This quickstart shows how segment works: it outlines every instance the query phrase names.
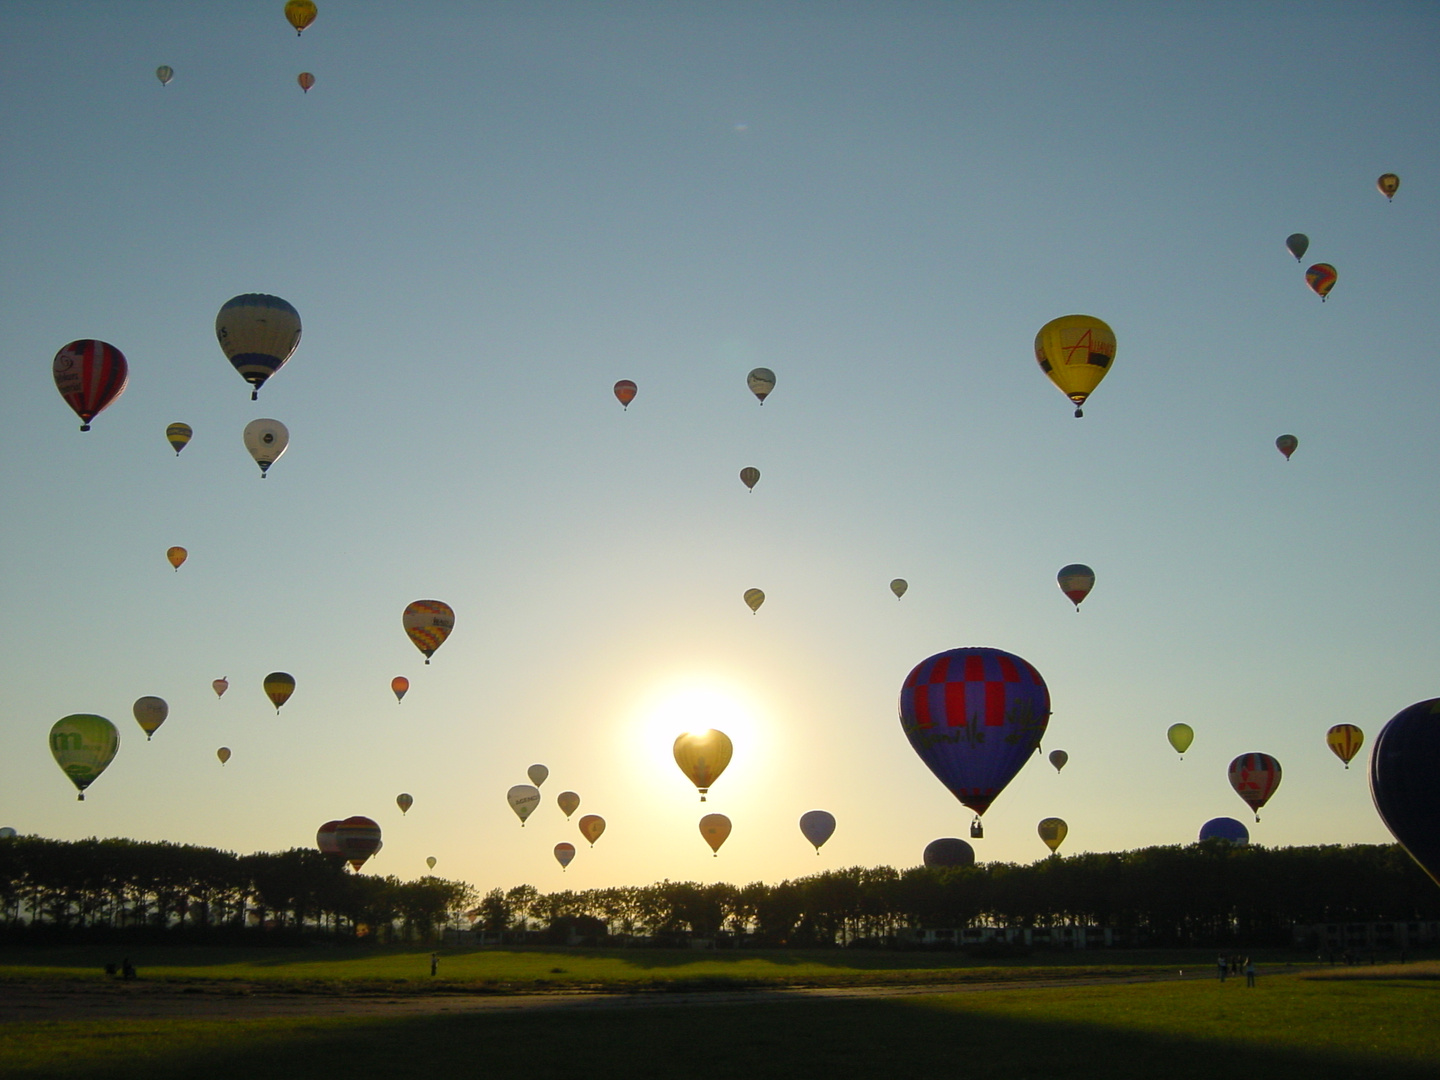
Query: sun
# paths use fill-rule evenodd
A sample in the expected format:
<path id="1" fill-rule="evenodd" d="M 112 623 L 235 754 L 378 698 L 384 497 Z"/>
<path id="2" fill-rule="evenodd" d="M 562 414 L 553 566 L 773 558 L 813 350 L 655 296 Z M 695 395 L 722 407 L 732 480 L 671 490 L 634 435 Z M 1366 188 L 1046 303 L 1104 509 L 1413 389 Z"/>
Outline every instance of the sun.
<path id="1" fill-rule="evenodd" d="M 677 785 L 687 783 L 674 762 L 672 747 L 679 734 L 717 729 L 729 736 L 734 747 L 734 759 L 719 784 L 735 793 L 750 784 L 745 781 L 755 762 L 763 758 L 763 747 L 769 742 L 762 710 L 742 688 L 719 677 L 687 674 L 659 684 L 642 697 L 634 713 L 633 734 L 636 752 L 632 758 L 651 776 L 672 776 Z"/>

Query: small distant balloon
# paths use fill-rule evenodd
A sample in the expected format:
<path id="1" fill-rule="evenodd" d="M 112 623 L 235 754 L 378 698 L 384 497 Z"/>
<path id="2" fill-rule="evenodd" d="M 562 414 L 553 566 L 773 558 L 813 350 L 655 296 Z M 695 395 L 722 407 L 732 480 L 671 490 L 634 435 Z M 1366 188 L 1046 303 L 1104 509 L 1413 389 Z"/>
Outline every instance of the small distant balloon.
<path id="1" fill-rule="evenodd" d="M 289 434 L 285 425 L 277 420 L 266 418 L 251 421 L 244 429 L 242 435 L 245 447 L 257 463 L 261 471 L 262 479 L 266 478 L 270 466 L 283 455 L 288 446 Z"/>
<path id="2" fill-rule="evenodd" d="M 402 624 L 411 641 L 425 656 L 427 666 L 433 654 L 445 641 L 453 629 L 455 618 L 453 609 L 446 603 L 436 600 L 417 600 L 406 607 L 402 616 Z"/>
<path id="3" fill-rule="evenodd" d="M 1330 749 L 1344 763 L 1347 770 L 1350 762 L 1358 752 L 1364 740 L 1363 731 L 1357 726 L 1346 723 L 1332 726 L 1327 732 L 1326 741 Z"/>
<path id="4" fill-rule="evenodd" d="M 1085 315 L 1066 315 L 1046 323 L 1037 334 L 1034 343 L 1035 358 L 1047 376 L 1076 406 L 1074 417 L 1083 416 L 1081 407 L 1108 372 L 1115 358 L 1117 347 L 1113 330 L 1100 319 Z"/>
<path id="5" fill-rule="evenodd" d="M 753 613 L 758 612 L 758 610 L 765 600 L 765 595 L 763 591 L 757 588 L 751 588 L 744 591 L 743 597 L 744 601 Z"/>
<path id="6" fill-rule="evenodd" d="M 700 732 L 687 732 L 677 737 L 672 748 L 674 759 L 684 774 L 698 789 L 701 802 L 705 801 L 708 791 L 729 764 L 733 751 L 733 745 L 727 734 L 715 729 L 708 729 Z"/>
<path id="7" fill-rule="evenodd" d="M 537 788 L 543 785 L 544 781 L 548 778 L 549 772 L 548 768 L 542 764 L 533 764 L 527 770 L 527 777 Z"/>
<path id="8" fill-rule="evenodd" d="M 579 831 L 592 847 L 605 830 L 606 824 L 603 818 L 597 815 L 583 815 L 578 824 Z"/>
<path id="9" fill-rule="evenodd" d="M 895 578 L 890 583 L 890 588 L 892 592 L 898 600 L 905 594 L 908 589 L 908 582 L 902 578 Z"/>
<path id="10" fill-rule="evenodd" d="M 284 9 L 285 17 L 291 26 L 295 28 L 298 36 L 302 33 L 304 29 L 311 25 L 319 13 L 313 0 L 287 0 Z"/>
<path id="11" fill-rule="evenodd" d="M 926 867 L 966 867 L 973 866 L 975 862 L 975 853 L 973 848 L 967 841 L 957 838 L 941 838 L 933 841 L 926 846 L 923 853 L 923 862 Z"/>
<path id="12" fill-rule="evenodd" d="M 745 486 L 752 491 L 756 484 L 760 478 L 760 471 L 754 467 L 745 467 L 740 470 L 739 476 Z"/>
<path id="13" fill-rule="evenodd" d="M 615 383 L 613 390 L 615 396 L 625 410 L 628 411 L 628 406 L 634 399 L 638 391 L 637 384 L 630 380 L 621 380 Z"/>
<path id="14" fill-rule="evenodd" d="M 223 677 L 212 682 L 212 688 L 218 698 L 223 697 L 229 686 L 228 679 Z"/>
<path id="15" fill-rule="evenodd" d="M 51 753 L 57 763 L 77 789 L 79 802 L 84 800 L 86 790 L 105 770 L 114 758 L 119 748 L 119 733 L 112 722 L 101 716 L 90 714 L 72 714 L 61 719 L 52 726 L 49 737 Z"/>
<path id="16" fill-rule="evenodd" d="M 699 821 L 699 832 L 718 858 L 718 851 L 730 834 L 732 826 L 729 818 L 721 814 L 707 814 Z"/>
<path id="17" fill-rule="evenodd" d="M 1058 774 L 1068 762 L 1068 752 L 1058 749 L 1051 752 L 1048 756 L 1048 760 L 1056 770 Z"/>
<path id="18" fill-rule="evenodd" d="M 1294 233 L 1286 238 L 1285 245 L 1287 250 L 1299 263 L 1309 246 L 1309 239 L 1307 235 L 1300 233 Z"/>
<path id="19" fill-rule="evenodd" d="M 1249 843 L 1249 833 L 1247 827 L 1238 820 L 1226 816 L 1209 820 L 1202 825 L 1198 835 L 1198 841 L 1219 840 L 1235 845 L 1243 845 Z"/>
<path id="20" fill-rule="evenodd" d="M 1324 302 L 1337 281 L 1338 273 L 1333 265 L 1326 263 L 1317 263 L 1306 269 L 1306 282 L 1310 289 L 1318 295 Z"/>
<path id="21" fill-rule="evenodd" d="M 309 72 L 301 72 L 297 77 L 297 83 L 304 93 L 308 93 L 308 90 L 315 85 L 316 80 L 314 75 Z"/>
<path id="22" fill-rule="evenodd" d="M 1278 437 L 1275 442 L 1277 448 L 1288 461 L 1293 453 L 1298 447 L 1298 439 L 1293 435 L 1285 434 Z"/>
<path id="23" fill-rule="evenodd" d="M 1371 751 L 1369 773 L 1371 793 L 1377 812 L 1398 843 L 1440 885 L 1440 783 L 1435 782 L 1440 775 L 1440 698 L 1420 701 L 1398 712 L 1381 730 Z"/>
<path id="24" fill-rule="evenodd" d="M 396 796 L 396 803 L 402 812 L 402 816 L 406 815 L 414 802 L 413 797 L 407 793 L 402 793 Z"/>
<path id="25" fill-rule="evenodd" d="M 154 732 L 162 725 L 168 716 L 168 703 L 158 696 L 142 696 L 135 701 L 132 707 L 133 714 L 138 724 L 146 734 L 148 742 Z"/>
<path id="26" fill-rule="evenodd" d="M 223 766 L 231 759 L 232 753 L 229 747 L 220 747 L 216 752 L 217 758 Z"/>
<path id="27" fill-rule="evenodd" d="M 1050 849 L 1053 854 L 1058 848 L 1068 834 L 1068 825 L 1064 820 L 1054 817 L 1049 817 L 1040 821 L 1037 827 L 1038 835 Z"/>
<path id="28" fill-rule="evenodd" d="M 563 791 L 556 798 L 557 805 L 565 815 L 568 820 L 580 804 L 580 798 L 577 793 L 570 791 Z"/>
<path id="29" fill-rule="evenodd" d="M 757 397 L 762 406 L 767 396 L 774 390 L 776 383 L 776 376 L 769 368 L 759 367 L 750 372 L 747 377 L 747 384 L 752 393 Z"/>
<path id="30" fill-rule="evenodd" d="M 1282 770 L 1277 760 L 1269 755 L 1261 753 L 1246 753 L 1233 759 L 1228 769 L 1229 781 L 1236 792 L 1256 813 L 1256 822 L 1260 820 L 1259 811 L 1269 800 L 1281 782 Z"/>
<path id="31" fill-rule="evenodd" d="M 406 677 L 398 676 L 391 680 L 390 687 L 397 700 L 397 704 L 402 701 L 409 688 L 409 681 Z"/>
<path id="32" fill-rule="evenodd" d="M 162 65 L 157 68 L 155 73 L 157 78 L 163 86 L 167 85 L 173 79 L 174 73 L 173 68 L 167 65 Z"/>
<path id="33" fill-rule="evenodd" d="M 263 687 L 267 696 L 275 706 L 278 715 L 281 706 L 287 702 L 295 690 L 296 683 L 293 676 L 284 672 L 272 672 L 264 678 Z"/>
<path id="34" fill-rule="evenodd" d="M 1182 758 L 1192 743 L 1194 738 L 1193 728 L 1189 725 L 1184 723 L 1177 723 L 1170 726 L 1167 730 L 1167 739 L 1172 747 Z"/>
<path id="35" fill-rule="evenodd" d="M 123 393 L 128 383 L 128 362 L 121 351 L 106 342 L 91 339 L 80 339 L 69 343 L 59 350 L 53 360 L 52 371 L 55 384 L 62 397 L 82 421 L 81 432 L 89 431 L 91 421 Z"/>
<path id="36" fill-rule="evenodd" d="M 512 786 L 507 793 L 507 801 L 513 811 L 519 819 L 523 827 L 526 820 L 539 804 L 541 797 L 538 787 L 526 784 Z"/>
<path id="37" fill-rule="evenodd" d="M 428 868 L 433 870 L 437 864 L 437 860 L 435 856 L 430 856 L 425 859 Z"/>
<path id="38" fill-rule="evenodd" d="M 814 846 L 817 856 L 820 849 L 833 834 L 836 828 L 836 819 L 830 812 L 823 810 L 812 810 L 803 814 L 799 820 L 800 831 L 806 840 Z"/>
<path id="39" fill-rule="evenodd" d="M 1057 581 L 1061 591 L 1074 603 L 1077 613 L 1081 604 L 1095 584 L 1095 574 L 1091 568 L 1082 564 L 1070 564 L 1060 569 L 1057 575 Z"/>
<path id="40" fill-rule="evenodd" d="M 564 871 L 574 858 L 577 850 L 573 844 L 566 842 L 562 842 L 555 845 L 553 852 L 555 858 Z"/>
<path id="41" fill-rule="evenodd" d="M 181 565 L 185 562 L 188 557 L 188 551 L 184 547 L 176 546 L 172 546 L 167 551 L 167 560 L 177 572 Z"/>
<path id="42" fill-rule="evenodd" d="M 167 440 L 175 451 L 177 458 L 193 436 L 193 430 L 190 425 L 179 422 L 167 425 L 166 434 Z"/>
<path id="43" fill-rule="evenodd" d="M 1393 197 L 1400 185 L 1400 178 L 1395 173 L 1384 173 L 1376 181 L 1377 189 L 1386 196 L 1388 201 L 1393 201 Z"/>

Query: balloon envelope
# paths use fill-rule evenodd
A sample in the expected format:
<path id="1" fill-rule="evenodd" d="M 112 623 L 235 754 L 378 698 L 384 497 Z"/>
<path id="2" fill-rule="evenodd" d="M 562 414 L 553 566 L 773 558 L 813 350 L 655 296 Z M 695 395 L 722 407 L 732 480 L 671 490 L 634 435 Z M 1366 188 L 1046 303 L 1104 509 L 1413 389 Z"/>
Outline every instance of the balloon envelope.
<path id="1" fill-rule="evenodd" d="M 266 418 L 250 421 L 244 429 L 242 434 L 244 445 L 259 466 L 263 478 L 267 475 L 269 467 L 282 456 L 288 446 L 289 434 L 285 425 L 277 420 Z"/>
<path id="2" fill-rule="evenodd" d="M 1057 581 L 1061 590 L 1074 604 L 1077 612 L 1080 604 L 1092 589 L 1095 582 L 1095 574 L 1091 568 L 1082 564 L 1071 564 L 1062 568 L 1057 575 Z"/>
<path id="3" fill-rule="evenodd" d="M 527 776 L 531 782 L 537 787 L 541 786 L 548 777 L 549 771 L 545 765 L 541 764 L 533 764 L 527 770 Z"/>
<path id="4" fill-rule="evenodd" d="M 702 836 L 716 854 L 730 834 L 731 830 L 731 823 L 729 818 L 721 814 L 707 814 L 699 821 L 699 830 Z"/>
<path id="5" fill-rule="evenodd" d="M 776 384 L 776 378 L 774 372 L 768 368 L 758 367 L 750 372 L 747 376 L 747 384 L 752 393 L 757 397 L 762 405 L 765 399 L 773 390 Z"/>
<path id="6" fill-rule="evenodd" d="M 1364 740 L 1363 731 L 1353 724 L 1337 724 L 1328 730 L 1326 738 L 1327 745 L 1345 765 L 1347 769 L 1349 763 L 1358 752 Z"/>
<path id="7" fill-rule="evenodd" d="M 316 840 L 318 849 L 324 854 L 335 855 L 341 854 L 336 832 L 342 823 L 337 819 L 326 822 L 318 829 Z"/>
<path id="8" fill-rule="evenodd" d="M 1068 762 L 1068 752 L 1056 749 L 1049 754 L 1048 760 L 1059 773 Z"/>
<path id="9" fill-rule="evenodd" d="M 167 550 L 167 559 L 176 570 L 185 562 L 188 557 L 188 553 L 185 548 L 177 546 L 173 546 Z"/>
<path id="10" fill-rule="evenodd" d="M 1310 239 L 1304 234 L 1296 233 L 1288 236 L 1285 242 L 1286 249 L 1299 262 L 1308 248 Z"/>
<path id="11" fill-rule="evenodd" d="M 637 384 L 630 380 L 621 380 L 615 383 L 613 390 L 615 396 L 624 408 L 628 410 L 628 406 L 634 399 L 638 391 Z"/>
<path id="12" fill-rule="evenodd" d="M 961 803 L 981 815 L 1037 749 L 1048 724 L 1051 700 L 1043 679 L 1034 667 L 1018 656 L 995 648 L 974 647 L 949 650 L 925 659 L 909 673 L 900 692 L 899 713 L 902 729 L 915 752 Z"/>
<path id="13" fill-rule="evenodd" d="M 677 737 L 672 747 L 674 759 L 682 771 L 698 789 L 701 801 L 705 801 L 709 789 L 723 772 L 731 760 L 733 746 L 727 734 L 715 729 L 708 729 L 700 732 L 687 732 Z"/>
<path id="14" fill-rule="evenodd" d="M 315 76 L 309 72 L 301 72 L 297 77 L 297 82 L 303 92 L 308 93 L 308 91 L 315 83 Z"/>
<path id="15" fill-rule="evenodd" d="M 576 849 L 573 844 L 567 842 L 563 842 L 555 845 L 553 852 L 555 858 L 562 867 L 562 869 L 566 868 L 573 859 L 576 853 Z"/>
<path id="16" fill-rule="evenodd" d="M 758 612 L 759 607 L 764 603 L 765 595 L 763 591 L 757 588 L 750 588 L 745 591 L 743 595 L 743 599 L 752 612 Z"/>
<path id="17" fill-rule="evenodd" d="M 1230 764 L 1228 771 L 1229 781 L 1236 792 L 1256 813 L 1256 820 L 1259 821 L 1259 811 L 1268 801 L 1280 784 L 1282 772 L 1278 761 L 1269 755 L 1253 752 L 1237 756 Z"/>
<path id="18" fill-rule="evenodd" d="M 1068 315 L 1050 321 L 1037 332 L 1034 344 L 1035 357 L 1041 368 L 1055 385 L 1076 405 L 1075 416 L 1082 416 L 1081 406 L 1109 371 L 1116 354 L 1116 338 L 1110 327 L 1101 320 L 1088 315 Z"/>
<path id="19" fill-rule="evenodd" d="M 220 747 L 216 753 L 218 758 L 223 767 L 233 755 L 229 747 Z"/>
<path id="20" fill-rule="evenodd" d="M 1167 739 L 1170 744 L 1182 757 L 1193 742 L 1194 732 L 1190 725 L 1183 723 L 1177 723 L 1170 726 L 1167 730 Z"/>
<path id="21" fill-rule="evenodd" d="M 973 848 L 967 841 L 957 838 L 939 838 L 927 845 L 923 853 L 923 862 L 926 867 L 964 867 L 973 866 L 975 862 L 975 853 Z"/>
<path id="22" fill-rule="evenodd" d="M 741 469 L 739 475 L 742 482 L 747 488 L 752 490 L 760 478 L 760 471 L 754 467 L 746 467 Z"/>
<path id="23" fill-rule="evenodd" d="M 61 719 L 52 726 L 49 737 L 50 750 L 54 759 L 78 790 L 80 800 L 84 800 L 84 792 L 105 770 L 118 752 L 119 735 L 115 725 L 106 718 L 91 714 L 72 714 Z"/>
<path id="24" fill-rule="evenodd" d="M 437 600 L 417 600 L 406 607 L 402 616 L 402 624 L 407 635 L 425 657 L 427 666 L 433 654 L 445 641 L 453 629 L 455 618 L 453 610 L 448 604 Z"/>
<path id="25" fill-rule="evenodd" d="M 123 393 L 128 381 L 128 363 L 120 350 L 105 342 L 92 339 L 82 339 L 67 343 L 54 357 L 52 370 L 55 384 L 62 397 L 82 421 L 81 431 L 90 431 L 90 421 Z"/>
<path id="26" fill-rule="evenodd" d="M 830 812 L 822 810 L 812 810 L 803 814 L 799 820 L 800 832 L 815 848 L 818 855 L 819 848 L 835 833 L 836 820 Z"/>
<path id="27" fill-rule="evenodd" d="M 14 828 L 6 826 L 8 827 L 0 827 L 0 840 L 6 840 L 15 838 L 18 834 Z"/>
<path id="28" fill-rule="evenodd" d="M 142 696 L 135 701 L 132 707 L 133 714 L 137 722 L 145 732 L 148 740 L 168 716 L 168 703 L 156 696 Z"/>
<path id="29" fill-rule="evenodd" d="M 408 809 L 410 809 L 414 801 L 412 796 L 407 793 L 401 793 L 396 798 L 396 803 L 402 812 L 402 816 L 408 813 Z"/>
<path id="30" fill-rule="evenodd" d="M 557 796 L 556 801 L 558 806 L 565 815 L 568 820 L 580 804 L 580 798 L 577 793 L 570 791 L 563 791 Z"/>
<path id="31" fill-rule="evenodd" d="M 1236 845 L 1249 844 L 1249 835 L 1247 827 L 1238 820 L 1226 816 L 1209 820 L 1202 825 L 1198 835 L 1198 841 L 1221 840 Z"/>
<path id="32" fill-rule="evenodd" d="M 592 847 L 605 830 L 606 824 L 602 817 L 592 814 L 583 816 L 578 823 L 579 831 Z"/>
<path id="33" fill-rule="evenodd" d="M 1068 824 L 1060 818 L 1050 817 L 1040 821 L 1037 827 L 1038 835 L 1054 853 L 1068 834 Z"/>
<path id="34" fill-rule="evenodd" d="M 293 354 L 301 338 L 301 321 L 297 309 L 281 298 L 264 294 L 241 294 L 227 301 L 218 312 L 215 326 L 217 338 L 222 350 L 243 379 L 252 385 L 252 401 L 258 397 L 258 390 Z"/>
<path id="35" fill-rule="evenodd" d="M 187 424 L 178 422 L 167 425 L 166 434 L 167 440 L 175 451 L 177 457 L 193 436 L 193 429 Z"/>
<path id="36" fill-rule="evenodd" d="M 1387 200 L 1393 200 L 1393 196 L 1398 190 L 1400 183 L 1400 179 L 1397 174 L 1387 173 L 1382 175 L 1376 180 L 1377 188 L 1382 194 L 1386 195 Z"/>
<path id="37" fill-rule="evenodd" d="M 1288 461 L 1291 455 L 1298 447 L 1298 440 L 1294 435 L 1286 434 L 1276 438 L 1276 447 Z"/>
<path id="38" fill-rule="evenodd" d="M 212 682 L 212 688 L 218 698 L 222 697 L 228 688 L 229 684 L 228 679 L 223 677 Z"/>
<path id="39" fill-rule="evenodd" d="M 1382 821 L 1413 859 L 1440 885 L 1440 767 L 1440 697 L 1419 702 L 1400 711 L 1381 730 L 1371 751 L 1369 776 L 1372 798 Z"/>
<path id="40" fill-rule="evenodd" d="M 409 683 L 408 679 L 402 676 L 397 676 L 391 680 L 391 687 L 392 691 L 396 697 L 398 703 L 402 700 L 409 688 Z"/>
<path id="41" fill-rule="evenodd" d="M 162 65 L 156 68 L 156 77 L 163 85 L 167 85 L 173 78 L 174 73 L 173 68 L 167 65 Z"/>
<path id="42" fill-rule="evenodd" d="M 526 820 L 538 805 L 541 797 L 538 788 L 528 784 L 514 785 L 507 791 L 507 801 L 513 811 L 521 821 L 522 828 Z"/>
<path id="43" fill-rule="evenodd" d="M 902 597 L 908 589 L 908 583 L 905 579 L 898 578 L 891 580 L 890 588 L 898 600 Z"/>
<path id="44" fill-rule="evenodd" d="M 290 25 L 296 29 L 298 35 L 314 21 L 318 13 L 316 5 L 312 0 L 287 0 L 284 9 L 285 16 Z"/>
<path id="45" fill-rule="evenodd" d="M 426 863 L 428 868 L 433 870 L 436 865 L 437 861 L 436 857 L 432 856 L 426 857 Z"/>
<path id="46" fill-rule="evenodd" d="M 1322 303 L 1333 288 L 1338 278 L 1338 273 L 1333 265 L 1326 263 L 1317 263 L 1306 270 L 1306 281 L 1311 290 L 1321 297 Z"/>
<path id="47" fill-rule="evenodd" d="M 352 869 L 358 872 L 363 864 L 380 849 L 382 842 L 380 825 L 367 817 L 356 815 L 347 818 L 340 822 L 335 831 L 335 838 L 340 853 L 349 863 Z"/>
<path id="48" fill-rule="evenodd" d="M 295 688 L 295 679 L 290 674 L 283 672 L 273 672 L 265 677 L 263 685 L 265 693 L 274 705 L 278 714 L 281 706 L 291 697 Z"/>

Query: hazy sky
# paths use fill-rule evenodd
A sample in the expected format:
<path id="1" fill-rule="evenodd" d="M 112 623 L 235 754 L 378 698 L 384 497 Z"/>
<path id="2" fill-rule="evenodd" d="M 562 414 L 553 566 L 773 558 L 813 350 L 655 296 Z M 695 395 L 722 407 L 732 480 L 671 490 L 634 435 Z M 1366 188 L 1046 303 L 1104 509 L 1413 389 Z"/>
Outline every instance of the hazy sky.
<path id="1" fill-rule="evenodd" d="M 386 846 L 366 872 L 445 875 L 488 887 L 583 888 L 667 879 L 772 881 L 854 864 L 912 866 L 932 838 L 964 834 L 970 816 L 913 755 L 895 715 L 902 679 L 925 656 L 961 645 L 992 645 L 1026 657 L 1048 680 L 1055 710 L 1043 748 L 1070 753 L 1062 774 L 1035 757 L 988 811 L 980 858 L 1028 862 L 1045 854 L 1035 823 L 1054 814 L 1071 826 L 1062 853 L 1190 842 L 1208 817 L 1237 816 L 1267 845 L 1386 842 L 1359 757 L 1347 773 L 1323 742 L 1335 722 L 1377 731 L 1402 707 L 1440 693 L 1440 533 L 1434 283 L 1440 251 L 1440 9 L 1432 3 L 320 3 L 319 19 L 297 39 L 276 1 L 56 3 L 0 5 L 0 302 L 6 394 L 0 400 L 0 824 L 51 837 L 121 836 L 256 851 L 310 845 L 322 821 L 363 813 L 381 822 Z M 213 335 L 219 306 L 247 291 L 284 296 L 304 319 L 301 347 L 253 402 Z M 1035 330 L 1070 311 L 1099 315 L 1117 332 L 1118 359 L 1079 420 L 1032 359 Z M 87 336 L 111 341 L 130 359 L 130 388 L 83 436 L 50 377 L 54 352 Z M 49 726 L 74 711 L 108 715 L 123 731 L 119 755 L 82 804 L 47 752 Z M 732 735 L 736 756 L 704 806 L 669 757 L 675 734 L 708 725 Z M 1285 779 L 1257 826 L 1226 781 L 1227 762 L 1248 750 L 1276 755 Z M 433 596 L 454 606 L 457 627 L 428 668 L 400 629 L 405 604 Z M 263 482 L 239 434 L 257 416 L 287 423 L 292 445 Z M 550 767 L 543 804 L 522 830 L 503 797 L 535 761 Z M 566 788 L 609 825 L 592 852 L 553 803 Z M 1099 581 L 1078 615 L 1054 582 L 1066 563 L 1088 562 Z M 834 812 L 839 830 L 817 858 L 795 824 L 812 807 Z M 147 744 L 130 707 L 148 693 L 167 699 L 171 718 Z M 695 827 L 704 810 L 730 815 L 734 834 L 714 859 Z M 292 672 L 299 688 L 278 717 L 260 688 L 271 670 Z M 1303 284 L 1311 261 L 1335 264 L 1339 283 L 1323 305 Z M 779 378 L 762 408 L 744 382 L 758 364 Z M 178 460 L 163 437 L 170 421 L 190 422 L 195 438 Z M 1182 762 L 1164 740 L 1177 720 L 1198 732 Z M 550 850 L 563 839 L 582 849 L 563 875 Z M 622 377 L 640 386 L 627 413 L 610 393 Z M 1312 238 L 1302 265 L 1282 245 L 1297 230 Z M 1384 171 L 1403 179 L 1392 204 L 1374 189 Z M 1273 446 L 1283 432 L 1301 440 L 1288 464 Z M 178 574 L 164 559 L 172 543 L 191 552 Z M 752 585 L 768 595 L 757 615 L 740 598 Z M 388 682 L 403 673 L 413 686 L 398 706 Z"/>

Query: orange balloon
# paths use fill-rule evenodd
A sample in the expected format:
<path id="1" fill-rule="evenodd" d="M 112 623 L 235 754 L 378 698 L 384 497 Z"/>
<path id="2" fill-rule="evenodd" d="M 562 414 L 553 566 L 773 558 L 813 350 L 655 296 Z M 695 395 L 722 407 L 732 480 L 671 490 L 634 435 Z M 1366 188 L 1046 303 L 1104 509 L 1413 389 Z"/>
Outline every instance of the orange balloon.
<path id="1" fill-rule="evenodd" d="M 167 559 L 177 572 L 179 568 L 186 560 L 188 556 L 188 552 L 184 547 L 176 546 L 171 546 L 167 552 Z"/>
<path id="2" fill-rule="evenodd" d="M 632 380 L 620 380 L 614 386 L 614 394 L 626 410 L 637 394 L 638 387 Z"/>
<path id="3" fill-rule="evenodd" d="M 303 92 L 308 93 L 308 91 L 315 83 L 315 76 L 308 72 L 302 72 L 297 77 L 297 84 L 301 87 Z"/>
<path id="4" fill-rule="evenodd" d="M 590 814 L 582 817 L 578 823 L 578 827 L 582 835 L 593 847 L 595 842 L 605 831 L 606 824 L 603 818 L 597 815 Z"/>
<path id="5" fill-rule="evenodd" d="M 721 814 L 708 814 L 702 818 L 699 824 L 699 831 L 718 858 L 718 851 L 730 834 L 732 826 L 729 818 Z"/>
<path id="6" fill-rule="evenodd" d="M 402 676 L 397 676 L 391 680 L 391 688 L 397 699 L 397 704 L 401 701 L 409 688 L 409 683 L 408 679 Z"/>

